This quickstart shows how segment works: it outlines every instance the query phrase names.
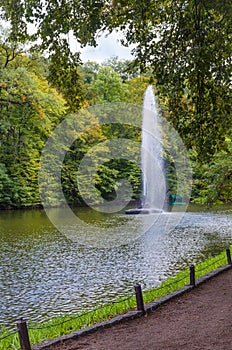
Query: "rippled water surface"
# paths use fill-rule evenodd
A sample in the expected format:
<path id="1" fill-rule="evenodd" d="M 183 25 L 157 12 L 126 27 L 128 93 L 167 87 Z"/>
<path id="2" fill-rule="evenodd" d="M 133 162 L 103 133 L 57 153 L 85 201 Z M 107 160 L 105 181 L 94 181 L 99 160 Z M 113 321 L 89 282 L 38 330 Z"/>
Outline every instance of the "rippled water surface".
<path id="1" fill-rule="evenodd" d="M 0 278 L 0 298 L 1 302 L 0 325 L 11 325 L 20 317 L 24 317 L 29 320 L 38 321 L 48 319 L 54 316 L 78 311 L 86 308 L 91 309 L 97 304 L 110 301 L 121 295 L 133 292 L 133 285 L 137 282 L 142 283 L 143 289 L 155 286 L 168 277 L 194 263 L 202 261 L 207 257 L 215 255 L 219 253 L 232 243 L 232 210 L 211 213 L 207 212 L 197 213 L 189 212 L 184 215 L 175 229 L 169 231 L 153 226 L 143 234 L 137 233 L 144 224 L 143 219 L 127 216 L 123 214 L 105 215 L 98 212 L 90 212 L 86 209 L 78 209 L 81 218 L 95 227 L 90 232 L 92 244 L 83 245 L 83 233 L 80 227 L 75 227 L 70 223 L 73 233 L 75 231 L 77 239 L 73 240 L 59 232 L 48 219 L 43 210 L 14 211 L 0 211 L 0 240 L 1 244 L 0 259 L 1 263 Z M 109 245 L 104 232 L 112 232 L 112 238 Z M 56 216 L 59 209 L 53 209 Z M 163 214 L 164 221 L 169 217 Z M 85 226 L 85 235 L 89 236 Z"/>

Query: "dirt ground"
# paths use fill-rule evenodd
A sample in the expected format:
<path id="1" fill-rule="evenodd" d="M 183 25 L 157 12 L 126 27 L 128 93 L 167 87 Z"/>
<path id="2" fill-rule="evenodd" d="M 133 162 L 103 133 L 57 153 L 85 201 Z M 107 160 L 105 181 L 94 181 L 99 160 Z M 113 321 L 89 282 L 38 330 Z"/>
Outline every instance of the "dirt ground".
<path id="1" fill-rule="evenodd" d="M 176 299 L 165 304 L 147 316 L 114 326 L 63 344 L 52 348 L 52 350 L 77 350 L 81 349 L 86 350 L 144 350 L 142 349 L 154 350 L 232 350 L 232 269 L 229 269 L 188 293 Z"/>

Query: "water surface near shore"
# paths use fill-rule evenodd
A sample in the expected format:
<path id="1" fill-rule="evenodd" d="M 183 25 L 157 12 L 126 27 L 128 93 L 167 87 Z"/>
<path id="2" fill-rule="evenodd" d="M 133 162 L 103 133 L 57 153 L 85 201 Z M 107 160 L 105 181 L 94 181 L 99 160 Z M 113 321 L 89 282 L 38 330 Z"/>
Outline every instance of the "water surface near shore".
<path id="1" fill-rule="evenodd" d="M 174 230 L 167 232 L 151 228 L 144 234 L 136 236 L 134 240 L 130 240 L 125 244 L 106 247 L 102 245 L 89 247 L 73 241 L 58 231 L 48 219 L 44 211 L 36 208 L 35 210 L 5 211 L 0 211 L 0 238 L 1 246 L 0 259 L 1 263 L 0 278 L 0 294 L 1 302 L 0 325 L 11 325 L 21 316 L 33 321 L 42 321 L 55 316 L 86 309 L 90 309 L 101 303 L 109 302 L 121 295 L 128 293 L 133 293 L 133 284 L 141 282 L 144 290 L 155 286 L 168 277 L 187 267 L 192 263 L 199 262 L 210 256 L 214 256 L 232 244 L 232 210 L 223 210 L 215 212 L 186 212 Z M 128 217 L 122 213 L 107 215 L 84 208 L 80 208 L 73 210 L 79 212 L 81 218 L 87 222 L 93 223 L 98 227 L 112 227 L 113 232 L 122 228 L 130 230 L 136 223 L 133 218 Z"/>

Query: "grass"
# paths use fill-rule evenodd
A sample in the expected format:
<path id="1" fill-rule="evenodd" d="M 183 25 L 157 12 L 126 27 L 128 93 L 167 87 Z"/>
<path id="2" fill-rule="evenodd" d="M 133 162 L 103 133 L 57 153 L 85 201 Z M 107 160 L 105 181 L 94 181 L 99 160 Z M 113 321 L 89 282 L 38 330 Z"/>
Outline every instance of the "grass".
<path id="1" fill-rule="evenodd" d="M 227 259 L 226 254 L 227 253 L 223 252 L 218 255 L 214 257 L 209 258 L 205 261 L 195 266 L 195 273 L 196 279 L 197 279 L 218 268 L 227 264 Z"/>
<path id="2" fill-rule="evenodd" d="M 136 308 L 136 303 L 135 296 L 133 295 L 123 298 L 119 298 L 114 302 L 100 307 L 90 312 L 85 312 L 74 315 L 62 316 L 54 318 L 49 322 L 38 324 L 28 323 L 29 335 L 31 344 L 36 344 L 40 343 L 44 340 L 52 339 L 92 325 L 111 318 L 115 316 Z M 173 277 L 169 278 L 157 287 L 153 289 L 144 292 L 143 295 L 144 303 L 148 303 L 179 289 L 188 284 L 189 284 L 189 270 L 187 269 L 178 273 Z M 218 268 L 227 264 L 227 258 L 225 252 L 222 253 L 214 257 L 210 258 L 195 266 L 196 279 Z M 0 350 L 16 350 L 20 349 L 17 331 L 12 334 L 9 330 L 2 328 L 0 335 Z"/>

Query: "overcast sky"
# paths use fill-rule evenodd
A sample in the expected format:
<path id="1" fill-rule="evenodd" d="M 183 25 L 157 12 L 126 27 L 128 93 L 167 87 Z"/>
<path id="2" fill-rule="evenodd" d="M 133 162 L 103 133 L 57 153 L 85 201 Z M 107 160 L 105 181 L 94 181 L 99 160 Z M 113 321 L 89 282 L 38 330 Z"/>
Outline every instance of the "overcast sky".
<path id="1" fill-rule="evenodd" d="M 106 60 L 114 56 L 118 56 L 118 58 L 122 60 L 125 59 L 133 59 L 130 53 L 134 46 L 127 47 L 121 46 L 120 40 L 122 37 L 122 33 L 114 31 L 107 36 L 103 35 L 96 41 L 99 43 L 97 47 L 86 46 L 85 48 L 81 48 L 80 46 L 70 33 L 69 36 L 69 42 L 71 47 L 73 51 L 81 52 L 81 58 L 83 62 L 90 61 L 94 61 L 98 63 L 101 63 Z M 29 33 L 31 34 L 35 31 L 33 23 L 28 25 Z M 9 27 L 9 24 L 6 22 L 1 20 L 0 23 L 5 28 Z"/>
<path id="2" fill-rule="evenodd" d="M 114 56 L 118 56 L 120 60 L 121 59 L 133 59 L 130 53 L 133 47 L 131 45 L 129 48 L 125 47 L 120 44 L 120 40 L 121 34 L 114 32 L 107 37 L 103 36 L 98 40 L 98 45 L 96 48 L 89 46 L 82 49 L 80 47 L 72 38 L 70 41 L 71 47 L 76 51 L 81 51 L 81 58 L 83 62 L 90 61 L 94 61 L 100 63 Z"/>

